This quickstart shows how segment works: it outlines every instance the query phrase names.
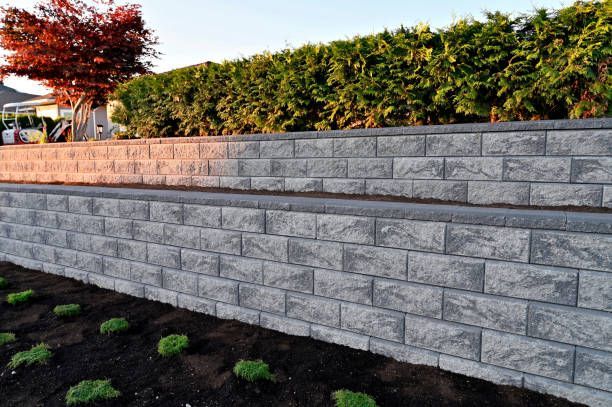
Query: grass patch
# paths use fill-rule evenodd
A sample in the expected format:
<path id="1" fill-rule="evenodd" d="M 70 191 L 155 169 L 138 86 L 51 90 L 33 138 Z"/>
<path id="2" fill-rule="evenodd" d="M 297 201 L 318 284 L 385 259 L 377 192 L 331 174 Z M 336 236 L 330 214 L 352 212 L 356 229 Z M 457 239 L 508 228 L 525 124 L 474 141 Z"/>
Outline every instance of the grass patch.
<path id="1" fill-rule="evenodd" d="M 14 333 L 4 332 L 0 332 L 0 346 L 2 346 L 6 344 L 11 343 L 16 341 L 16 336 Z"/>
<path id="2" fill-rule="evenodd" d="M 8 287 L 8 280 L 7 282 L 6 278 L 0 276 L 0 289 L 4 289 L 4 288 Z"/>
<path id="3" fill-rule="evenodd" d="M 234 374 L 238 377 L 246 380 L 250 382 L 254 382 L 260 380 L 264 380 L 273 381 L 276 377 L 270 372 L 269 365 L 261 360 L 252 361 L 246 360 L 241 360 L 236 363 L 233 369 Z"/>
<path id="4" fill-rule="evenodd" d="M 126 330 L 130 327 L 128 321 L 124 318 L 113 318 L 107 321 L 106 321 L 100 325 L 100 334 L 108 334 L 121 332 Z"/>
<path id="5" fill-rule="evenodd" d="M 353 392 L 348 390 L 339 390 L 332 393 L 332 398 L 335 402 L 335 407 L 377 407 L 375 400 L 370 396 L 364 393 L 357 392 Z"/>
<path id="6" fill-rule="evenodd" d="M 28 290 L 16 293 L 12 293 L 7 295 L 7 302 L 12 305 L 16 305 L 29 302 L 34 295 L 34 291 L 30 289 Z"/>
<path id="7" fill-rule="evenodd" d="M 67 405 L 86 404 L 103 400 L 107 400 L 119 397 L 122 394 L 112 386 L 110 380 L 85 380 L 70 388 L 66 395 L 66 401 Z"/>
<path id="8" fill-rule="evenodd" d="M 180 353 L 189 346 L 189 341 L 187 335 L 170 335 L 161 339 L 158 344 L 158 353 L 163 356 L 172 356 Z"/>
<path id="9" fill-rule="evenodd" d="M 7 366 L 12 369 L 16 368 L 24 364 L 28 366 L 34 364 L 44 364 L 52 357 L 52 353 L 49 349 L 48 345 L 42 343 L 33 347 L 28 351 L 24 351 L 16 353 L 11 359 L 11 360 Z"/>
<path id="10" fill-rule="evenodd" d="M 56 316 L 61 317 L 71 317 L 76 316 L 80 314 L 82 309 L 80 304 L 67 304 L 63 305 L 59 305 L 55 307 L 54 306 L 53 312 Z"/>

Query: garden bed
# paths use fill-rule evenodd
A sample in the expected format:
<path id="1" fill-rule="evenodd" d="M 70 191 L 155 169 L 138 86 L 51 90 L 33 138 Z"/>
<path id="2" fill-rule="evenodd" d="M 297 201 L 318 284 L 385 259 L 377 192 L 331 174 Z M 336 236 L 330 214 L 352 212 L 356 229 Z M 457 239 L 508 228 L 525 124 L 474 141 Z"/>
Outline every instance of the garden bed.
<path id="1" fill-rule="evenodd" d="M 285 406 L 332 406 L 331 393 L 341 388 L 371 394 L 380 406 L 420 405 L 519 406 L 565 406 L 574 405 L 564 400 L 518 388 L 502 386 L 429 367 L 401 363 L 388 358 L 306 338 L 291 336 L 234 321 L 224 320 L 109 291 L 68 279 L 0 262 L 0 275 L 8 279 L 9 287 L 0 290 L 0 331 L 15 332 L 18 341 L 0 347 L 0 406 L 62 406 L 69 387 L 88 379 L 110 379 L 114 387 L 122 393 L 120 398 L 101 405 L 172 406 Z M 251 384 L 235 377 L 231 369 L 239 359 L 264 359 L 269 365 L 277 381 Z M 54 355 L 47 365 L 10 369 L 6 367 L 12 355 L 42 342 L 49 344 Z M 179 356 L 162 358 L 157 352 L 157 344 L 161 337 L 175 333 L 188 335 L 190 347 Z M 103 335 L 99 333 L 100 324 L 112 317 L 126 317 L 131 327 L 121 334 Z M 36 295 L 30 303 L 11 307 L 5 300 L 7 293 L 33 289 Z M 73 303 L 82 305 L 82 314 L 69 318 L 59 318 L 51 312 L 56 305 Z"/>

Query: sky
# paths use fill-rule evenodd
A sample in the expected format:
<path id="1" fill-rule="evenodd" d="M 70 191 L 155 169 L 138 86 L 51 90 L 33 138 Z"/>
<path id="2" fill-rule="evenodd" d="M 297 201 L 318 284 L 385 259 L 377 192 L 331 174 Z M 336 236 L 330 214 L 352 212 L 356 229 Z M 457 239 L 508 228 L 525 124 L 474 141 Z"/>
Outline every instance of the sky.
<path id="1" fill-rule="evenodd" d="M 442 28 L 458 17 L 472 16 L 480 19 L 483 10 L 500 11 L 518 14 L 532 11 L 536 7 L 558 8 L 571 4 L 571 0 L 372 0 L 142 0 L 130 0 L 141 4 L 143 16 L 148 26 L 155 31 L 160 43 L 157 48 L 161 55 L 155 62 L 154 72 L 161 72 L 206 61 L 219 61 L 247 56 L 264 51 L 274 51 L 289 47 L 296 47 L 308 43 L 327 42 L 404 26 L 412 26 L 423 21 L 435 28 Z M 41 94 L 49 92 L 37 83 L 24 78 L 8 77 L 4 83 L 23 92 Z M 41 0 L 0 0 L 0 4 L 29 8 Z"/>

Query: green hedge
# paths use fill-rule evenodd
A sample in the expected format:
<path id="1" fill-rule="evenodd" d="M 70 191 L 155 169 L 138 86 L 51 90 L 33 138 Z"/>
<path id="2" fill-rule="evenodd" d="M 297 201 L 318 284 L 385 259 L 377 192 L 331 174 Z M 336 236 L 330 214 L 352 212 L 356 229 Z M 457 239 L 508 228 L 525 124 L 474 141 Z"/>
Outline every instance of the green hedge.
<path id="1" fill-rule="evenodd" d="M 532 14 L 515 17 L 500 13 L 487 13 L 485 21 L 462 18 L 443 30 L 434 31 L 424 25 L 323 44 L 312 44 L 272 54 L 266 53 L 242 59 L 185 68 L 162 74 L 143 76 L 121 86 L 113 96 L 120 104 L 112 119 L 127 126 L 129 132 L 145 137 L 184 135 L 202 135 L 337 129 L 465 122 L 597 117 L 610 115 L 612 47 L 610 0 L 602 2 L 579 2 L 559 10 L 537 10 Z"/>

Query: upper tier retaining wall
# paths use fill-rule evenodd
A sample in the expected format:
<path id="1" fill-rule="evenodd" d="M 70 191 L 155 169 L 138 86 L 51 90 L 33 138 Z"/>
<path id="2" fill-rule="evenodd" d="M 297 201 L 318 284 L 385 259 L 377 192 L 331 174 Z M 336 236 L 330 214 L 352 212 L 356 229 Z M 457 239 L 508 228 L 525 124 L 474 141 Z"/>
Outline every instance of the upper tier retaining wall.
<path id="1" fill-rule="evenodd" d="M 81 183 L 172 185 L 277 191 L 321 192 L 356 194 L 391 195 L 411 198 L 436 199 L 477 204 L 503 203 L 520 205 L 612 207 L 612 119 L 591 119 L 488 124 L 451 125 L 237 136 L 157 139 L 0 147 L 0 181 L 49 183 L 54 182 Z"/>

